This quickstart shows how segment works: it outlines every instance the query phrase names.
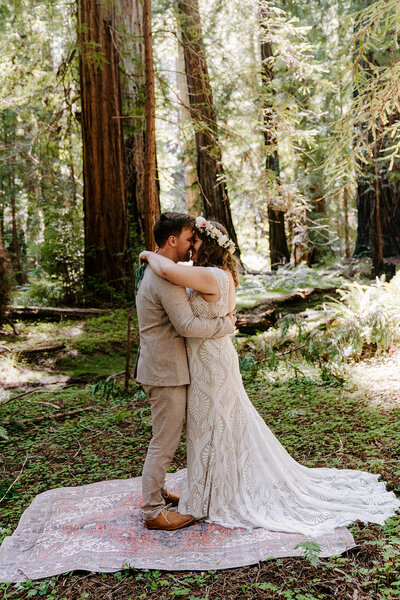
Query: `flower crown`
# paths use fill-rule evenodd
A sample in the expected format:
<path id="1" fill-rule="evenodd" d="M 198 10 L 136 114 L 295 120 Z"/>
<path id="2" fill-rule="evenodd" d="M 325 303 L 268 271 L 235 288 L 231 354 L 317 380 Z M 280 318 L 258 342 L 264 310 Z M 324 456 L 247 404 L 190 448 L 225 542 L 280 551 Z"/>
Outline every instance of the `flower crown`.
<path id="1" fill-rule="evenodd" d="M 203 218 L 205 217 L 197 216 L 195 223 L 195 227 L 200 231 L 204 233 L 209 237 L 217 241 L 218 245 L 223 248 L 228 250 L 229 253 L 233 254 L 236 248 L 234 242 L 230 239 L 217 228 L 210 222 Z"/>

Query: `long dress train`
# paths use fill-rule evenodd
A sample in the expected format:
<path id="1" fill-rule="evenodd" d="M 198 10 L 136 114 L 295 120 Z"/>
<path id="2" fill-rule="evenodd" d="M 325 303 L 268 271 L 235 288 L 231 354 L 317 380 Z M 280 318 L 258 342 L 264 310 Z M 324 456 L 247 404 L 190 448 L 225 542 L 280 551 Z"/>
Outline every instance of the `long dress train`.
<path id="1" fill-rule="evenodd" d="M 284 449 L 252 405 L 243 386 L 237 354 L 230 338 L 226 337 L 216 339 L 187 339 L 187 345 L 191 382 L 188 391 L 187 442 L 187 474 L 178 509 L 183 514 L 190 514 L 227 527 L 261 527 L 276 531 L 297 532 L 312 536 L 317 536 L 357 520 L 381 524 L 400 507 L 400 502 L 393 493 L 386 490 L 385 483 L 378 480 L 379 475 L 353 470 L 330 468 L 308 468 L 297 463 Z M 196 316 L 211 318 L 227 314 L 229 279 L 224 270 L 210 266 L 215 274 L 221 293 L 220 301 L 211 303 L 204 301 L 198 292 L 192 291 L 190 299 L 192 310 Z"/>

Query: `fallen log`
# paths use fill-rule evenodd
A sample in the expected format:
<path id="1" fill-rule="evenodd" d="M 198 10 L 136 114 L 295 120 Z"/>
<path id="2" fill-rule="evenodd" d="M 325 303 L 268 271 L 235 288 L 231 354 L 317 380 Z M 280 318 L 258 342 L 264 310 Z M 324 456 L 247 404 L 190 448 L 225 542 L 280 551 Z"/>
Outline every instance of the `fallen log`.
<path id="1" fill-rule="evenodd" d="M 21 354 L 28 355 L 34 355 L 38 353 L 49 353 L 54 352 L 65 349 L 66 345 L 63 343 L 55 345 L 42 347 L 32 348 L 28 348 L 16 349 L 16 352 Z"/>
<path id="2" fill-rule="evenodd" d="M 321 303 L 327 295 L 333 297 L 337 295 L 336 288 L 321 289 L 319 288 L 308 288 L 304 289 L 299 289 L 292 293 L 260 301 L 251 307 L 238 310 L 236 326 L 240 333 L 251 334 L 265 331 L 274 326 L 281 317 L 289 313 L 297 313 L 311 306 Z"/>
<path id="3" fill-rule="evenodd" d="M 39 320 L 60 321 L 63 319 L 84 319 L 89 317 L 109 314 L 113 311 L 110 309 L 86 308 L 69 308 L 47 307 L 25 306 L 8 306 L 8 315 L 14 320 L 20 320 L 35 321 Z"/>
<path id="4" fill-rule="evenodd" d="M 255 331 L 265 331 L 276 325 L 277 320 L 276 309 L 274 308 L 263 310 L 261 307 L 245 314 L 237 312 L 237 318 L 236 327 L 241 333 L 252 334 L 257 332 Z"/>
<path id="5" fill-rule="evenodd" d="M 82 408 L 73 410 L 65 412 L 61 412 L 44 415 L 29 419 L 30 418 L 22 419 L 18 420 L 18 423 L 35 423 L 40 422 L 45 420 L 58 419 L 70 416 L 84 412 L 90 410 L 94 410 L 94 407 L 86 407 Z"/>

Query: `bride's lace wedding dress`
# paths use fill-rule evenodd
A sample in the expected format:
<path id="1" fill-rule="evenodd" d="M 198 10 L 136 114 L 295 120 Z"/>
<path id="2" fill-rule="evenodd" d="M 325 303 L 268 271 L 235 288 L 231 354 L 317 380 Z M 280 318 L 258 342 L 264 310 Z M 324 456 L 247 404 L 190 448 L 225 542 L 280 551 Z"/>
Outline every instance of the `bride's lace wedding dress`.
<path id="1" fill-rule="evenodd" d="M 270 530 L 302 533 L 311 536 L 317 536 L 357 520 L 381 524 L 399 508 L 400 504 L 393 492 L 387 492 L 384 483 L 377 480 L 379 476 L 365 472 L 332 468 L 308 468 L 297 463 L 286 451 L 267 426 L 250 401 L 242 384 L 237 354 L 230 338 L 226 337 L 216 339 L 187 339 L 187 345 L 191 382 L 188 391 L 187 442 L 187 477 L 182 492 L 178 510 L 184 514 L 190 514 L 227 527 L 262 527 Z M 195 316 L 211 318 L 227 314 L 229 279 L 222 269 L 211 267 L 215 273 L 222 296 L 218 302 L 207 303 L 196 290 L 191 293 L 190 302 Z"/>

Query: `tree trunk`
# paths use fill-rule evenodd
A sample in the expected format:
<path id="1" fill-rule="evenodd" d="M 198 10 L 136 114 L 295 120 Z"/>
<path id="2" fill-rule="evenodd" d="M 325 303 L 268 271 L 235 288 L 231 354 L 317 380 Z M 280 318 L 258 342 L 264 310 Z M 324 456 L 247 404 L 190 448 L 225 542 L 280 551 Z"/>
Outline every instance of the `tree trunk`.
<path id="1" fill-rule="evenodd" d="M 192 126 L 190 110 L 189 109 L 190 104 L 189 95 L 185 70 L 185 60 L 181 39 L 178 43 L 178 79 L 180 106 L 180 120 L 183 131 L 184 143 L 184 156 L 183 160 L 184 166 L 185 190 L 186 201 L 188 213 L 194 217 L 199 216 L 201 212 L 202 201 L 197 178 L 196 162 L 195 157 L 196 151 L 194 130 Z M 187 123 L 190 125 L 186 128 L 190 131 L 185 131 Z"/>
<path id="2" fill-rule="evenodd" d="M 122 98 L 124 118 L 123 125 L 127 178 L 127 184 L 126 188 L 130 226 L 130 247 L 136 250 L 141 249 L 145 243 L 148 248 L 152 246 L 152 232 L 146 236 L 146 215 L 148 211 L 148 200 L 145 179 L 146 131 L 146 121 L 145 108 L 148 101 L 154 103 L 154 91 L 152 98 L 147 98 L 146 93 L 144 22 L 144 4 L 139 0 L 119 0 L 118 11 L 116 15 L 119 53 L 123 56 L 120 66 L 123 75 L 121 79 Z M 150 209 L 157 219 L 160 213 L 159 190 L 155 157 L 154 176 L 155 180 L 154 189 L 154 203 L 150 203 Z M 146 27 L 148 32 L 151 22 L 151 14 L 150 21 Z M 148 10 L 145 18 L 149 19 Z"/>
<path id="3" fill-rule="evenodd" d="M 0 328 L 7 319 L 8 311 L 8 303 L 9 305 L 12 290 L 11 285 L 11 271 L 7 251 L 5 246 L 3 237 L 0 231 Z"/>
<path id="4" fill-rule="evenodd" d="M 122 123 L 120 83 L 118 57 L 114 39 L 115 23 L 115 5 L 108 0 L 93 2 L 89 0 L 79 0 L 78 7 L 79 39 L 81 51 L 80 56 L 80 76 L 82 107 L 84 203 L 85 258 L 84 263 L 86 292 L 100 299 L 111 300 L 115 291 L 125 291 L 130 273 L 130 266 L 128 254 L 128 230 L 125 162 Z"/>
<path id="5" fill-rule="evenodd" d="M 369 173 L 364 172 L 358 183 L 358 196 L 357 200 L 358 216 L 357 238 L 354 256 L 372 256 L 373 269 L 371 273 L 373 277 L 386 273 L 389 279 L 394 273 L 394 265 L 400 257 L 400 187 L 397 173 L 390 173 L 384 166 L 378 172 L 372 173 L 372 166 L 369 164 Z"/>
<path id="6" fill-rule="evenodd" d="M 345 247 L 345 258 L 348 259 L 350 258 L 350 247 L 349 232 L 350 228 L 349 221 L 349 200 L 350 194 L 348 185 L 345 185 L 343 191 L 343 197 L 344 219 L 344 225 Z"/>
<path id="7" fill-rule="evenodd" d="M 202 199 L 204 216 L 220 223 L 227 229 L 229 236 L 235 243 L 238 256 L 239 252 L 236 233 L 233 224 L 222 164 L 221 152 L 218 140 L 215 109 L 209 78 L 201 27 L 198 0 L 178 0 L 179 22 L 181 32 L 191 113 L 196 123 L 196 131 L 195 135 L 197 156 L 197 175 Z"/>
<path id="8" fill-rule="evenodd" d="M 145 95 L 146 99 L 145 112 L 146 133 L 144 183 L 146 212 L 145 226 L 146 248 L 154 251 L 155 245 L 153 230 L 158 215 L 157 210 L 157 202 L 155 180 L 156 182 L 156 152 L 155 129 L 155 105 L 154 74 L 152 40 L 152 13 L 151 0 L 144 0 L 143 5 L 143 25 L 144 47 L 145 69 Z"/>
<path id="9" fill-rule="evenodd" d="M 371 229 L 372 251 L 372 277 L 380 276 L 384 272 L 383 253 L 383 246 L 381 222 L 380 211 L 380 203 L 379 174 L 377 160 L 377 150 L 375 144 L 374 149 L 374 181 L 375 195 L 373 209 L 371 217 Z"/>
<path id="10" fill-rule="evenodd" d="M 369 220 L 371 212 L 371 202 L 369 185 L 365 180 L 365 173 L 363 176 L 359 177 L 357 184 L 357 233 L 356 244 L 354 252 L 354 257 L 370 256 L 370 224 Z"/>
<path id="11" fill-rule="evenodd" d="M 271 116 L 273 108 L 272 104 L 268 99 L 267 91 L 270 91 L 273 74 L 269 59 L 273 57 L 272 45 L 269 41 L 261 40 L 261 47 L 262 75 L 263 93 L 263 108 L 264 140 L 267 154 L 266 157 L 266 169 L 274 172 L 278 182 L 280 174 L 278 148 L 276 136 L 274 130 L 274 125 L 271 121 Z M 269 246 L 271 269 L 276 270 L 280 264 L 287 263 L 290 258 L 287 242 L 285 228 L 284 215 L 283 211 L 275 209 L 272 204 L 268 204 L 268 211 L 269 235 Z M 265 34 L 265 26 L 261 20 L 261 26 Z"/>
<path id="12" fill-rule="evenodd" d="M 16 211 L 16 196 L 15 173 L 15 165 L 13 156 L 15 145 L 15 114 L 9 111 L 7 111 L 10 116 L 9 123 L 5 111 L 3 111 L 4 145 L 5 154 L 8 155 L 7 166 L 7 178 L 11 209 L 11 223 L 12 227 L 11 252 L 11 256 L 13 264 L 13 269 L 16 280 L 18 284 L 22 284 L 22 275 L 20 253 L 20 248 L 18 236 L 17 218 Z"/>
<path id="13" fill-rule="evenodd" d="M 380 157 L 384 152 L 386 146 L 392 145 L 392 139 L 384 139 L 379 142 L 379 149 L 370 134 L 368 141 L 374 157 L 362 166 L 362 172 L 358 179 L 357 186 L 357 197 L 358 219 L 357 236 L 354 256 L 368 255 L 372 257 L 372 265 L 371 276 L 375 277 L 386 274 L 388 280 L 394 275 L 396 267 L 400 259 L 400 194 L 399 173 L 400 163 L 397 159 L 390 171 L 388 161 L 379 161 Z M 366 58 L 361 59 L 364 63 L 364 68 L 368 70 L 367 64 L 377 64 L 388 59 L 389 50 L 382 54 L 372 51 L 368 52 Z M 395 111 L 387 117 L 390 125 L 399 120 L 400 116 L 399 111 Z M 386 124 L 382 121 L 377 123 L 379 129 L 383 129 Z M 357 87 L 353 85 L 353 96 L 356 97 L 358 93 Z M 363 131 L 363 123 L 359 123 L 359 129 Z"/>

